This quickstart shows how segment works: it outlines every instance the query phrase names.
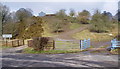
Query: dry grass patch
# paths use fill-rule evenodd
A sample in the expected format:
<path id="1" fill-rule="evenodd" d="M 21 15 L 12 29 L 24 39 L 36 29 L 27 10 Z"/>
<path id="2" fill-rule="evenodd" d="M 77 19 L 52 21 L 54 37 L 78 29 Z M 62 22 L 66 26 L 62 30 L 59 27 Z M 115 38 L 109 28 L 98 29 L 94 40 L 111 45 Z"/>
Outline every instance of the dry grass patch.
<path id="1" fill-rule="evenodd" d="M 113 39 L 113 36 L 114 38 L 117 34 L 117 30 L 114 30 L 114 32 L 108 33 L 99 33 L 91 32 L 88 30 L 84 30 L 84 31 L 77 33 L 73 35 L 73 38 L 81 40 L 90 38 L 91 40 L 96 41 L 105 41 Z M 110 35 L 111 34 L 113 35 Z"/>

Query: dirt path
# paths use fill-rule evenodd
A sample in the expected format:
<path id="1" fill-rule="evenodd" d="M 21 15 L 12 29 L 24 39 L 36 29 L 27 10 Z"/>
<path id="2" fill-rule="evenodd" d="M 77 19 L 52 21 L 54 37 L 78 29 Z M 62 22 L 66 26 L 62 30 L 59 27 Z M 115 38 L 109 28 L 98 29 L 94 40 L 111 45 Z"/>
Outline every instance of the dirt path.
<path id="1" fill-rule="evenodd" d="M 98 41 L 100 42 L 91 41 L 91 46 L 93 46 L 95 48 L 99 48 L 103 46 L 106 46 L 107 47 L 111 45 L 111 42 L 109 41 Z"/>
<path id="2" fill-rule="evenodd" d="M 80 32 L 91 27 L 91 25 L 87 24 L 89 25 L 84 25 L 84 27 L 81 27 L 67 32 L 64 32 L 55 37 L 56 38 L 59 40 L 64 40 L 62 41 L 68 40 L 66 41 L 70 40 L 77 41 L 80 41 L 75 39 L 76 38 L 72 38 L 72 35 L 78 32 Z M 97 42 L 91 41 L 91 46 L 96 47 L 94 48 L 99 48 L 99 47 L 107 45 L 108 46 L 112 45 L 111 44 L 111 42 L 109 41 L 101 41 Z"/>
<path id="3" fill-rule="evenodd" d="M 100 42 L 91 41 L 91 46 L 95 47 L 93 48 L 95 49 L 91 49 L 87 51 L 81 53 L 86 54 L 112 54 L 110 52 L 106 50 L 106 47 L 110 46 L 111 44 L 111 42 L 109 41 L 98 41 Z M 56 38 L 57 38 L 57 40 L 63 41 L 67 41 L 71 40 L 79 42 L 80 41 L 73 38 L 72 39 L 72 35 L 78 32 L 80 32 L 91 27 L 91 25 L 86 25 L 83 27 L 81 27 L 70 31 L 59 34 Z M 106 46 L 105 48 L 101 49 L 102 46 Z M 94 52 L 95 51 L 99 53 L 92 53 L 90 52 Z M 103 51 L 105 52 L 102 52 Z"/>
<path id="4" fill-rule="evenodd" d="M 56 38 L 65 39 L 70 40 L 74 40 L 76 39 L 72 38 L 72 35 L 76 33 L 84 30 L 90 27 L 92 25 L 86 25 L 83 27 L 81 27 L 67 32 L 62 33 L 55 37 Z"/>

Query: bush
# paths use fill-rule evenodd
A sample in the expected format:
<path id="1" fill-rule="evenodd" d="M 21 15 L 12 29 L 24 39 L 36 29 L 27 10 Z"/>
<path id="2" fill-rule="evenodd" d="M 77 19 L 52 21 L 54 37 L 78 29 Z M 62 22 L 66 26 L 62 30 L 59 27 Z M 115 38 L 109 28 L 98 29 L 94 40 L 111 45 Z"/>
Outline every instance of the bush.
<path id="1" fill-rule="evenodd" d="M 90 15 L 89 11 L 85 10 L 81 11 L 83 12 L 78 12 L 78 15 L 77 19 L 78 19 L 80 23 L 85 24 L 89 24 L 89 19 Z"/>
<path id="2" fill-rule="evenodd" d="M 91 32 L 98 32 L 96 33 L 108 32 L 106 28 L 101 25 L 97 26 L 99 25 L 92 25 L 92 27 L 90 29 Z"/>
<path id="3" fill-rule="evenodd" d="M 28 21 L 24 22 L 25 23 L 25 25 L 23 25 L 20 23 L 20 27 L 19 28 L 21 31 L 19 31 L 19 35 L 18 35 L 18 38 L 29 39 L 33 37 L 41 37 L 43 32 L 44 32 L 43 25 L 42 24 L 43 24 L 43 21 L 42 18 L 39 17 L 35 17 L 35 16 L 29 19 Z M 30 20 L 30 21 L 29 21 Z M 25 28 L 24 27 L 25 27 Z M 22 29 L 21 29 L 22 28 Z M 24 28 L 24 29 L 23 29 Z"/>
<path id="4" fill-rule="evenodd" d="M 46 46 L 47 46 L 48 42 L 50 39 L 49 37 L 36 37 L 34 38 L 33 39 L 33 46 L 34 50 L 39 51 L 43 51 Z"/>
<path id="5" fill-rule="evenodd" d="M 68 21 L 68 22 L 73 23 L 78 23 L 80 21 L 75 17 L 67 17 Z"/>
<path id="6" fill-rule="evenodd" d="M 91 21 L 92 27 L 90 29 L 91 32 L 97 32 L 98 33 L 107 32 L 111 31 L 109 30 L 112 29 L 112 24 L 107 16 L 104 15 L 98 12 L 94 14 Z"/>

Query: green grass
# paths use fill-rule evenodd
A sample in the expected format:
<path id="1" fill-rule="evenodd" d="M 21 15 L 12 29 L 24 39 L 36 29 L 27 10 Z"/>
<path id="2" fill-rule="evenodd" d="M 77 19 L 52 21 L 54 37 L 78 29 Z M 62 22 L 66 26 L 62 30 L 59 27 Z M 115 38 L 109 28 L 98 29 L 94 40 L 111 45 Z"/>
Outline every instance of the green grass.
<path id="1" fill-rule="evenodd" d="M 56 41 L 55 43 L 56 47 L 54 48 L 58 49 L 65 50 L 75 49 L 79 49 L 79 43 L 76 43 L 64 41 Z"/>
<path id="2" fill-rule="evenodd" d="M 113 37 L 117 35 L 117 31 L 115 31 L 110 33 L 99 33 L 91 32 L 88 30 L 84 30 L 84 31 L 77 33 L 73 35 L 73 38 L 81 40 L 90 38 L 92 41 L 105 41 L 113 39 Z M 109 36 L 111 35 L 108 35 L 112 33 L 113 35 L 114 36 Z"/>
<path id="3" fill-rule="evenodd" d="M 74 23 L 70 23 L 70 29 L 75 29 L 79 28 L 82 24 Z"/>
<path id="4" fill-rule="evenodd" d="M 25 53 L 38 54 L 55 54 L 68 53 L 77 53 L 82 51 L 79 50 L 54 50 L 42 51 L 38 51 L 32 50 L 34 49 L 29 47 L 25 49 L 24 48 L 23 53 Z"/>
<path id="5" fill-rule="evenodd" d="M 42 37 L 50 37 L 55 36 L 53 34 L 45 30 L 43 34 L 42 33 Z"/>
<path id="6" fill-rule="evenodd" d="M 114 49 L 110 51 L 112 54 L 117 54 L 118 55 L 119 54 L 120 56 L 120 48 L 118 49 Z"/>
<path id="7" fill-rule="evenodd" d="M 42 35 L 42 37 L 51 37 L 55 35 L 51 33 L 50 32 L 50 27 L 49 29 L 48 24 L 44 24 L 43 27 L 44 31 Z"/>
<path id="8" fill-rule="evenodd" d="M 107 45 L 103 46 L 99 47 L 101 48 L 107 48 L 109 46 Z"/>
<path id="9" fill-rule="evenodd" d="M 94 48 L 94 46 L 90 46 L 90 48 Z"/>

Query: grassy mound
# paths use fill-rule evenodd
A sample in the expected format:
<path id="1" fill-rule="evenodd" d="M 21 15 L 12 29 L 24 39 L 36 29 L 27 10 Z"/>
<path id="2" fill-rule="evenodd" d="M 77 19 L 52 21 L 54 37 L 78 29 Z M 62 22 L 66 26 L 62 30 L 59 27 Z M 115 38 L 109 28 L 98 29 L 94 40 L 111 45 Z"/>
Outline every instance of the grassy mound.
<path id="1" fill-rule="evenodd" d="M 82 24 L 76 23 L 70 23 L 70 29 L 76 29 L 82 26 Z"/>
<path id="2" fill-rule="evenodd" d="M 81 40 L 90 38 L 91 40 L 96 41 L 104 41 L 113 39 L 118 33 L 116 28 L 115 30 L 111 31 L 113 32 L 107 33 L 100 33 L 90 32 L 89 30 L 85 30 L 81 32 L 77 33 L 73 35 L 73 38 Z M 113 35 L 110 35 L 111 34 Z"/>

